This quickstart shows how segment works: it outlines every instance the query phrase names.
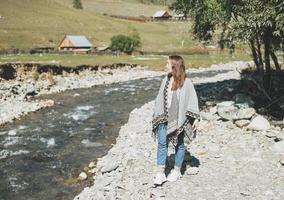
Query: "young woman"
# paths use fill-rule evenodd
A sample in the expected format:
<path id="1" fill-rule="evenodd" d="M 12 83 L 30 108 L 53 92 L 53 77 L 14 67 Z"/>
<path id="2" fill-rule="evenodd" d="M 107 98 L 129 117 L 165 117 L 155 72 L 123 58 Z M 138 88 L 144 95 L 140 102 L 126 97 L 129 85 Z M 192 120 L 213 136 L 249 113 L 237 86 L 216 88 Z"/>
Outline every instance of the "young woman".
<path id="1" fill-rule="evenodd" d="M 191 142 L 196 135 L 196 131 L 200 118 L 198 100 L 197 95 L 192 82 L 186 75 L 184 61 L 182 57 L 177 55 L 172 55 L 168 57 L 166 68 L 167 72 L 167 76 L 165 76 L 161 83 L 159 91 L 155 101 L 152 124 L 152 132 L 155 139 L 158 138 L 157 161 L 157 173 L 154 180 L 154 184 L 160 185 L 166 181 L 175 181 L 182 176 L 180 169 L 184 159 L 185 152 L 184 139 L 186 135 Z M 165 169 L 168 145 L 170 140 L 175 149 L 175 166 L 167 177 L 165 175 Z"/>

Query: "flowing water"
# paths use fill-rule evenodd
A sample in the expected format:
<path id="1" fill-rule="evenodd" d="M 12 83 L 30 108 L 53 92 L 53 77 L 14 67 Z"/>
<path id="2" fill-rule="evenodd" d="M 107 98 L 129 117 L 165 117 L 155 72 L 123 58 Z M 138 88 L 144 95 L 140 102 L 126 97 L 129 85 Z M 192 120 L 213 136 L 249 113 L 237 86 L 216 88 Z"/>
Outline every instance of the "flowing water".
<path id="1" fill-rule="evenodd" d="M 77 182 L 76 179 L 80 171 L 91 161 L 106 154 L 113 144 L 121 126 L 127 122 L 129 113 L 133 109 L 141 106 L 147 102 L 153 100 L 157 94 L 162 77 L 157 77 L 153 78 L 148 78 L 107 85 L 101 85 L 86 89 L 81 89 L 66 91 L 59 94 L 46 95 L 39 97 L 45 99 L 47 98 L 55 100 L 56 104 L 55 106 L 37 111 L 26 116 L 12 123 L 6 125 L 0 129 L 0 200 L 54 199 L 71 199 L 86 186 L 86 182 Z M 192 73 L 189 77 L 209 77 L 221 72 L 213 72 Z"/>

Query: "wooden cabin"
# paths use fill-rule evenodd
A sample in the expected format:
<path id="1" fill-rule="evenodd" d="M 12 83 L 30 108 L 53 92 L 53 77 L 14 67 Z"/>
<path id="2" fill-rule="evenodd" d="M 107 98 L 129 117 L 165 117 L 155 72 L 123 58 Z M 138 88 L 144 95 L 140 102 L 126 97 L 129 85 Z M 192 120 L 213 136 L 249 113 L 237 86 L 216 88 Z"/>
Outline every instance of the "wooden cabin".
<path id="1" fill-rule="evenodd" d="M 156 11 L 156 12 L 152 17 L 152 19 L 157 20 L 167 20 L 171 18 L 172 16 L 167 12 L 169 11 L 165 11 L 161 10 L 162 11 Z"/>
<path id="2" fill-rule="evenodd" d="M 91 52 L 93 46 L 90 42 L 85 36 L 81 35 L 65 35 L 65 36 L 60 43 L 58 48 L 60 52 L 72 52 L 75 54 L 87 54 Z"/>

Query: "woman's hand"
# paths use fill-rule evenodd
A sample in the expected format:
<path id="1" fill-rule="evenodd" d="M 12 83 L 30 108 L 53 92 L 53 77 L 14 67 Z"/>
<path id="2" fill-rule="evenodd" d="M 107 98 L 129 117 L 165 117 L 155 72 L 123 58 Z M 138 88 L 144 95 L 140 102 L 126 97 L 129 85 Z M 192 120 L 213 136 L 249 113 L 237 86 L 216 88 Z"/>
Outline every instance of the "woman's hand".
<path id="1" fill-rule="evenodd" d="M 196 131 L 199 123 L 199 120 L 197 119 L 195 119 L 192 126 L 193 131 Z"/>

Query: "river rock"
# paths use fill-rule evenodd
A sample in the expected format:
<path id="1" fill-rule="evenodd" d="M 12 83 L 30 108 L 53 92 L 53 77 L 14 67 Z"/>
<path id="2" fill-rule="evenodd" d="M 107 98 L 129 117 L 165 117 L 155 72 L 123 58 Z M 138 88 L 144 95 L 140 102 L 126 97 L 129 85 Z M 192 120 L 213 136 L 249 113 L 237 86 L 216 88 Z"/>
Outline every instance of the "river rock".
<path id="1" fill-rule="evenodd" d="M 248 126 L 246 127 L 249 129 L 259 131 L 265 131 L 269 129 L 270 128 L 270 124 L 268 120 L 262 116 L 260 115 L 257 116 L 253 119 L 252 120 Z"/>
<path id="2" fill-rule="evenodd" d="M 209 112 L 209 113 L 213 115 L 217 113 L 217 107 L 215 105 L 214 107 L 210 107 Z"/>
<path id="3" fill-rule="evenodd" d="M 101 172 L 103 173 L 107 173 L 112 171 L 118 168 L 118 167 L 120 163 L 117 161 L 109 161 L 107 164 L 102 167 Z"/>
<path id="4" fill-rule="evenodd" d="M 252 117 L 256 112 L 254 108 L 246 108 L 242 109 L 239 109 L 235 117 L 234 116 L 234 120 L 243 119 L 251 119 Z"/>
<path id="5" fill-rule="evenodd" d="M 54 106 L 55 103 L 54 100 L 48 99 L 50 100 L 45 100 L 44 103 L 45 106 L 49 107 Z"/>
<path id="6" fill-rule="evenodd" d="M 203 111 L 199 114 L 201 114 L 202 119 L 209 121 L 216 119 L 216 116 L 215 116 L 208 112 L 203 112 Z"/>
<path id="7" fill-rule="evenodd" d="M 78 177 L 78 179 L 82 181 L 82 180 L 86 180 L 87 178 L 87 174 L 85 172 L 81 172 Z"/>
<path id="8" fill-rule="evenodd" d="M 88 170 L 89 173 L 94 174 L 95 173 L 97 169 L 95 168 L 91 168 L 93 169 Z"/>
<path id="9" fill-rule="evenodd" d="M 233 122 L 232 121 L 227 121 L 225 122 L 220 124 L 220 126 L 225 127 L 223 128 L 233 129 L 237 127 L 233 124 Z"/>
<path id="10" fill-rule="evenodd" d="M 229 105 L 229 102 L 227 105 L 229 106 L 222 106 L 224 105 L 220 106 L 218 104 L 217 109 L 217 111 L 220 117 L 222 117 L 224 119 L 229 120 L 233 120 L 235 118 L 238 111 L 238 109 L 233 105 Z"/>
<path id="11" fill-rule="evenodd" d="M 198 174 L 199 170 L 199 168 L 197 167 L 189 167 L 186 171 L 187 174 L 190 175 L 194 175 Z"/>
<path id="12" fill-rule="evenodd" d="M 99 147 L 104 145 L 102 144 L 97 142 L 93 142 L 88 139 L 84 139 L 80 142 L 86 147 Z"/>
<path id="13" fill-rule="evenodd" d="M 266 137 L 270 138 L 274 138 L 275 141 L 279 141 L 283 140 L 284 136 L 284 134 L 281 134 L 280 131 L 274 130 L 270 130 L 266 132 L 265 135 Z"/>
<path id="14" fill-rule="evenodd" d="M 250 120 L 239 120 L 235 121 L 236 126 L 239 126 L 237 127 L 242 128 L 250 124 Z"/>
<path id="15" fill-rule="evenodd" d="M 91 168 L 95 167 L 95 163 L 93 162 L 94 161 L 90 162 L 88 167 Z"/>

